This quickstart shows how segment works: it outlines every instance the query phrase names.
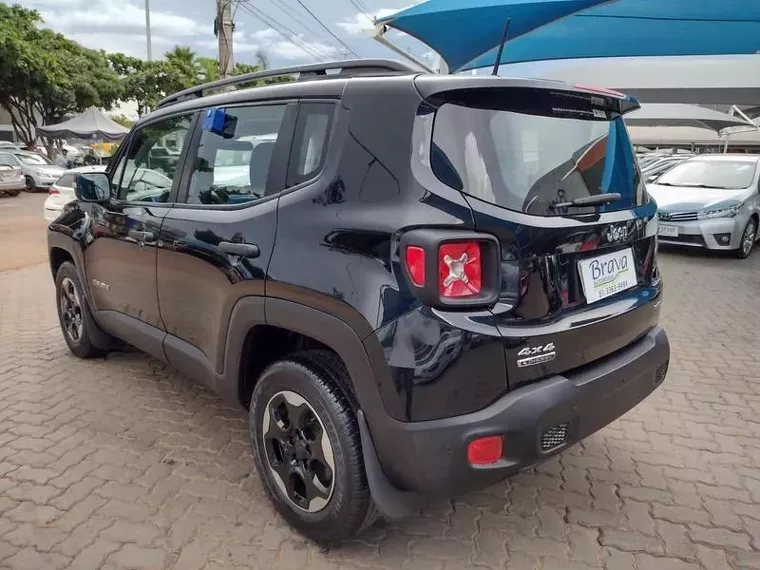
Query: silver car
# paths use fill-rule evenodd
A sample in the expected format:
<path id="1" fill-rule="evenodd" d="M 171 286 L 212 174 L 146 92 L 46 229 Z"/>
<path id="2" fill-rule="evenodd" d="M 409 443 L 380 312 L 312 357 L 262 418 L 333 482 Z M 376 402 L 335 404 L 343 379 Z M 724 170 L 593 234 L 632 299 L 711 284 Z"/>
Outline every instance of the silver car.
<path id="1" fill-rule="evenodd" d="M 64 172 L 63 168 L 52 163 L 49 159 L 36 153 L 25 151 L 6 151 L 6 149 L 0 149 L 0 153 L 7 155 L 14 164 L 22 170 L 24 176 L 26 189 L 32 191 L 39 189 L 47 190 Z"/>
<path id="2" fill-rule="evenodd" d="M 759 191 L 760 168 L 760 155 L 723 154 L 719 155 L 701 155 L 682 162 L 646 187 L 658 206 L 659 225 L 658 230 L 659 242 L 715 250 L 731 250 L 740 258 L 746 258 L 751 252 L 758 235 L 758 227 L 760 220 L 760 197 Z"/>

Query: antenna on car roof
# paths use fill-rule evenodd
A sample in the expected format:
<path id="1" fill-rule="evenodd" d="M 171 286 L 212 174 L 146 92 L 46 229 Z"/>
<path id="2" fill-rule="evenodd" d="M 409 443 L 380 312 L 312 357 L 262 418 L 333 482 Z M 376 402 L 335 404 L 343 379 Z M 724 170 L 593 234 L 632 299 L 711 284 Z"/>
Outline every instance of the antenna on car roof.
<path id="1" fill-rule="evenodd" d="M 492 72 L 492 76 L 497 76 L 499 69 L 504 46 L 507 40 L 509 27 L 510 26 L 511 18 L 507 18 L 505 25 L 501 42 L 499 45 L 499 47 L 494 65 Z"/>

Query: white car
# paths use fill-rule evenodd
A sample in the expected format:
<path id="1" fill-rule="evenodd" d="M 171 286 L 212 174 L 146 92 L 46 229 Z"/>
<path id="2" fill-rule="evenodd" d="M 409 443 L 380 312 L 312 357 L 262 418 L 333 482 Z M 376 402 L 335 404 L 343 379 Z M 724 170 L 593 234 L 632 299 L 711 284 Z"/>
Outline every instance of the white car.
<path id="1" fill-rule="evenodd" d="M 59 217 L 65 205 L 76 200 L 75 189 L 77 179 L 81 173 L 94 172 L 104 172 L 106 167 L 102 165 L 75 168 L 65 171 L 61 177 L 49 188 L 49 194 L 44 204 L 44 216 L 47 222 L 51 222 Z"/>

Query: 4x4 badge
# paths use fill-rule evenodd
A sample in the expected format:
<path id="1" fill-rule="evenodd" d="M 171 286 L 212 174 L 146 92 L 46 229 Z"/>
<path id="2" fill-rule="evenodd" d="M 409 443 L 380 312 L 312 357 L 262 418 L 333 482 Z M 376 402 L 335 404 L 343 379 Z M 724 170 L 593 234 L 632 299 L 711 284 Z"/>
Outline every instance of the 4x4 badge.
<path id="1" fill-rule="evenodd" d="M 549 344 L 530 347 L 525 347 L 518 352 L 518 356 L 523 357 L 517 360 L 517 366 L 520 368 L 532 366 L 548 362 L 554 360 L 556 356 L 555 346 L 554 343 L 547 343 Z"/>

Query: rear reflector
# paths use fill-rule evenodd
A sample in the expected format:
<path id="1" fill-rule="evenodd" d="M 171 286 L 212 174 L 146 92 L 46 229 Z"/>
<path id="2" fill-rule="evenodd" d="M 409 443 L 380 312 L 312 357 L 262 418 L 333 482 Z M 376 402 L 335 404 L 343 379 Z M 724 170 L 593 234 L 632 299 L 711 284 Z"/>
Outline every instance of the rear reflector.
<path id="1" fill-rule="evenodd" d="M 438 259 L 439 281 L 439 292 L 442 298 L 451 298 L 470 297 L 479 295 L 482 288 L 481 247 L 478 241 L 467 241 L 465 242 L 452 242 L 441 244 L 439 248 Z"/>
<path id="2" fill-rule="evenodd" d="M 503 438 L 500 436 L 488 436 L 472 440 L 468 446 L 468 460 L 471 465 L 486 465 L 495 463 L 500 460 L 503 454 Z"/>
<path id="3" fill-rule="evenodd" d="M 405 254 L 405 263 L 413 284 L 418 287 L 422 287 L 425 282 L 425 251 L 422 247 L 414 246 L 407 246 Z"/>

